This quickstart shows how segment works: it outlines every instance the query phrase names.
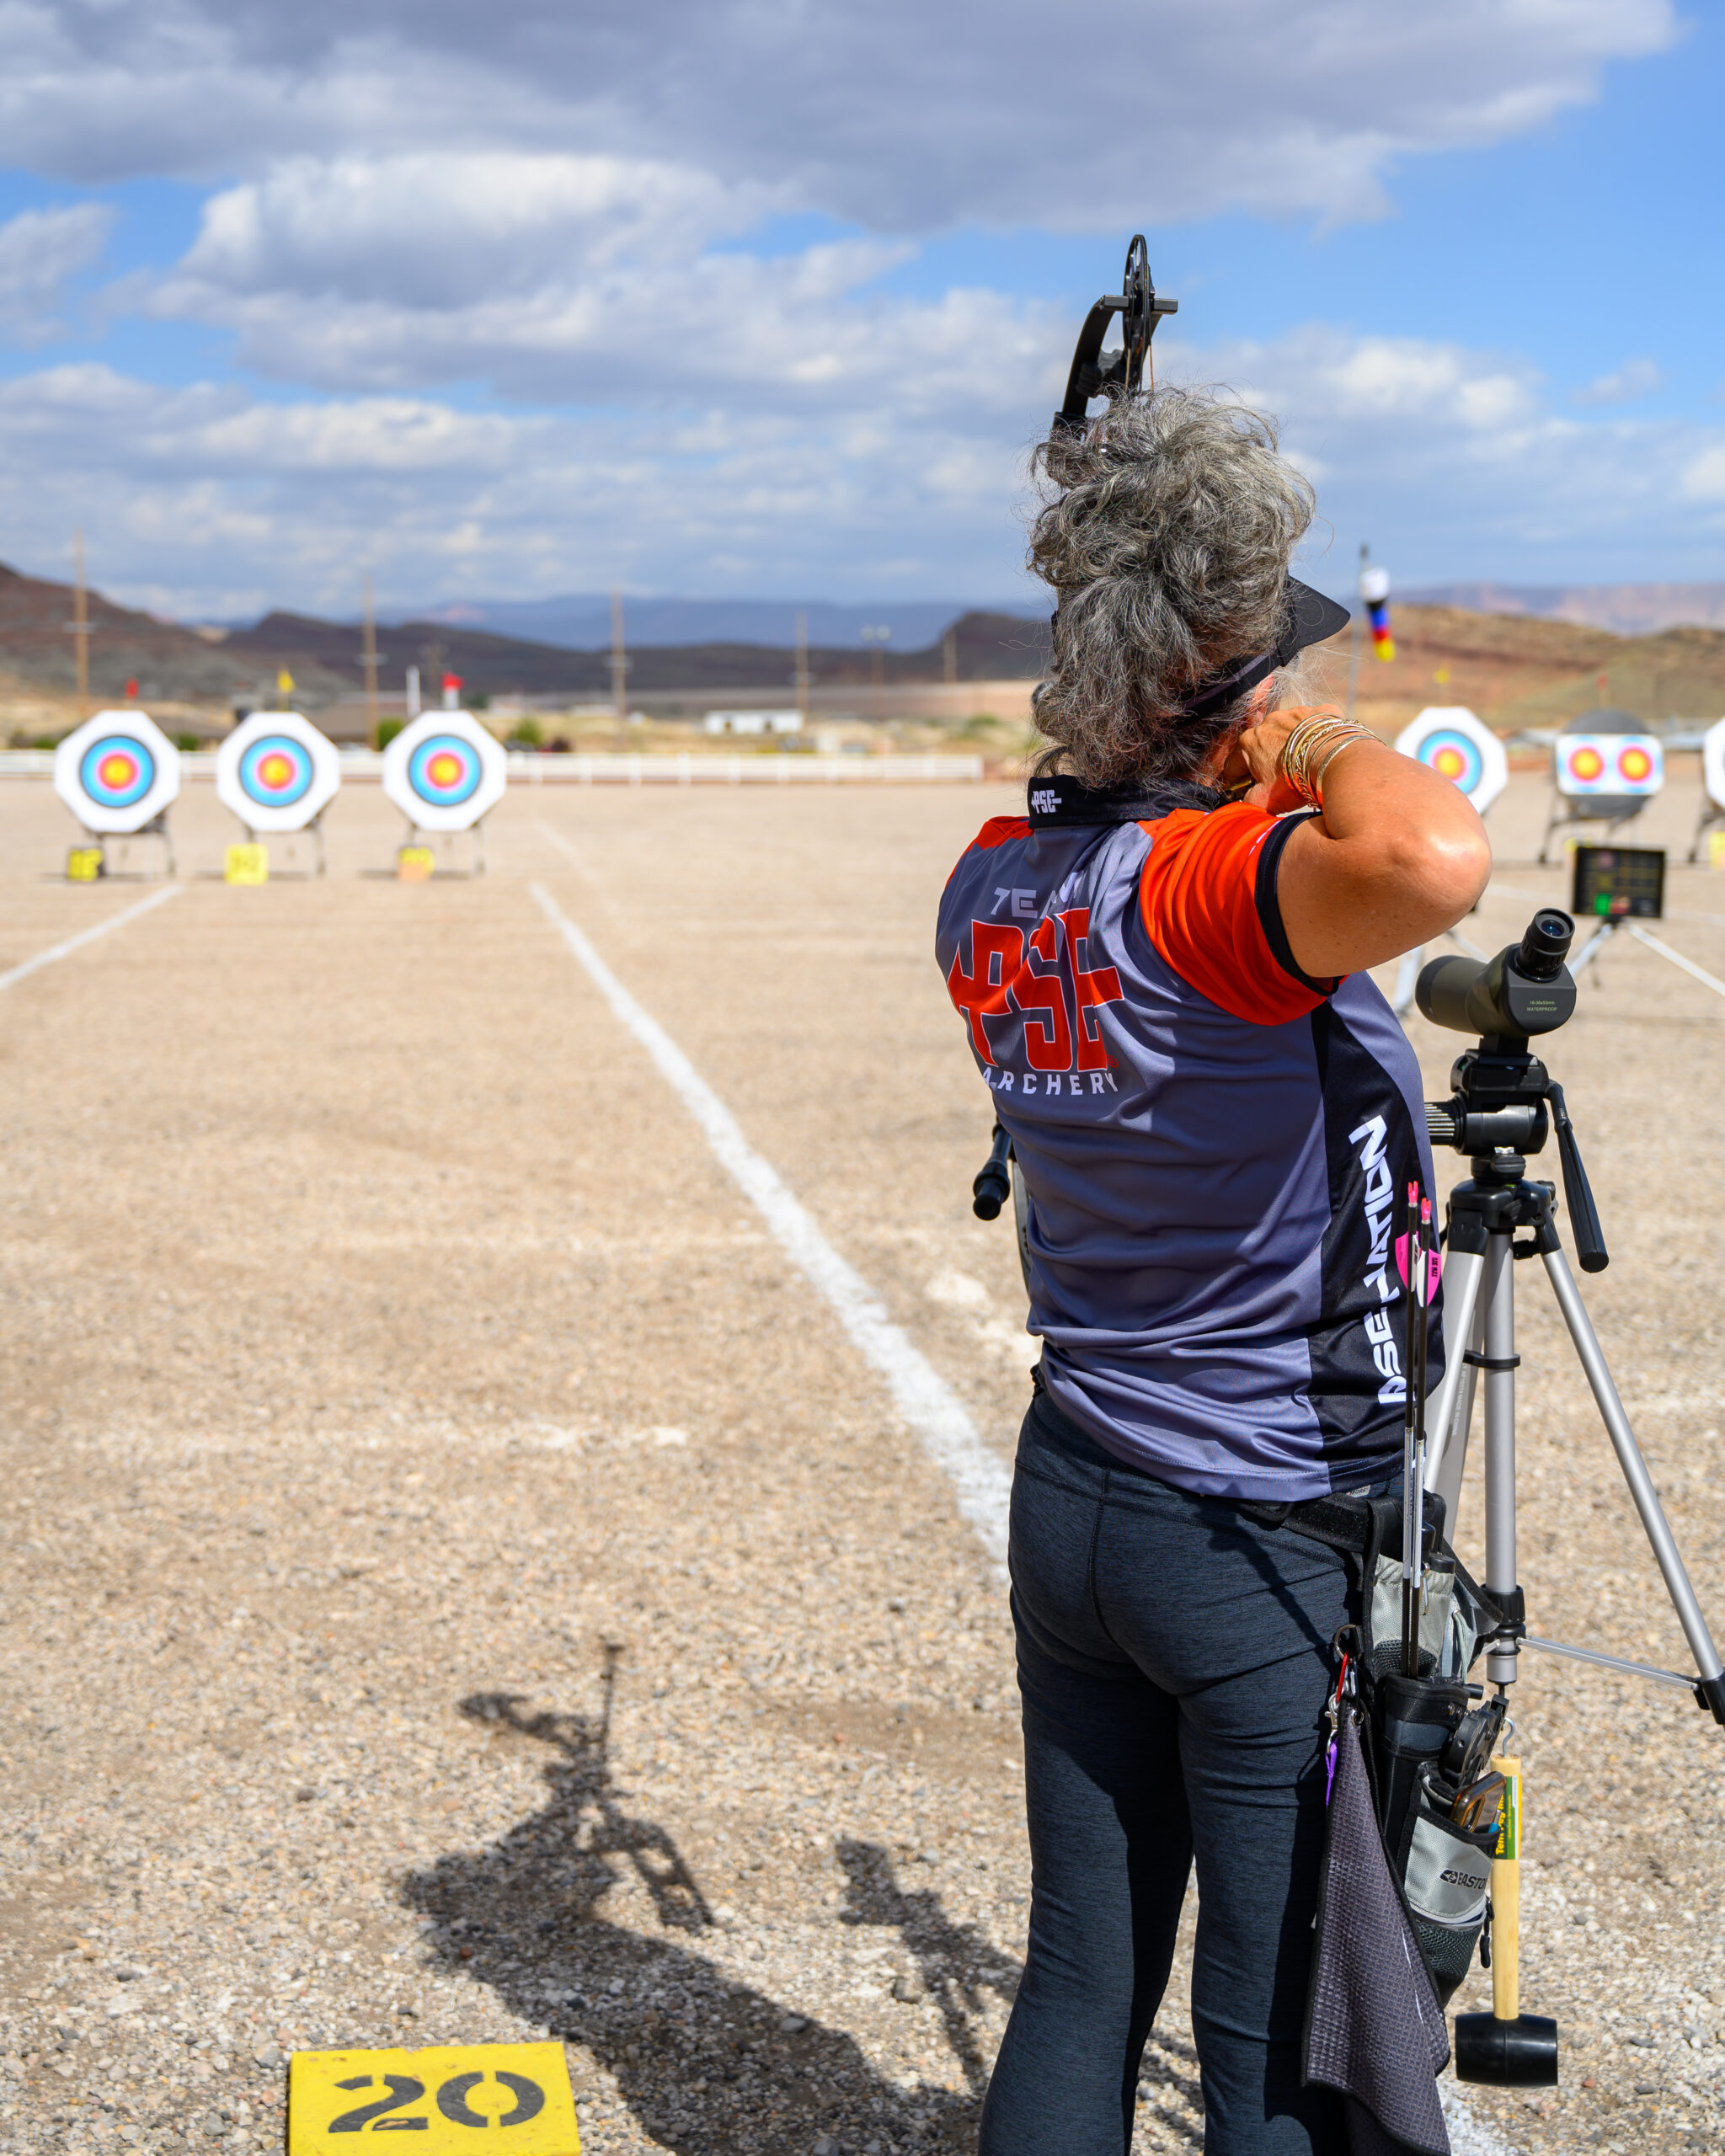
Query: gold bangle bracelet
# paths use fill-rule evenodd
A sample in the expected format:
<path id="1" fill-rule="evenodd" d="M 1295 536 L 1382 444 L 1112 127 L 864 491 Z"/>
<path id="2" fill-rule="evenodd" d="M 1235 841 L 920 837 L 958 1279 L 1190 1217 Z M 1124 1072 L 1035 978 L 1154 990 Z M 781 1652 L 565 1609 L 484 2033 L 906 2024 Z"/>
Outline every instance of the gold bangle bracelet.
<path id="1" fill-rule="evenodd" d="M 1322 808 L 1322 787 L 1329 767 L 1341 754 L 1349 748 L 1375 738 L 1368 733 L 1360 733 L 1337 744 L 1331 750 L 1311 780 L 1311 797 Z"/>
<path id="2" fill-rule="evenodd" d="M 1327 746 L 1330 753 L 1323 758 L 1323 768 L 1339 749 L 1356 740 L 1378 739 L 1370 728 L 1333 714 L 1326 713 L 1300 722 L 1289 734 L 1278 760 L 1281 775 L 1301 798 L 1317 806 L 1317 781 L 1311 768 L 1316 755 Z"/>

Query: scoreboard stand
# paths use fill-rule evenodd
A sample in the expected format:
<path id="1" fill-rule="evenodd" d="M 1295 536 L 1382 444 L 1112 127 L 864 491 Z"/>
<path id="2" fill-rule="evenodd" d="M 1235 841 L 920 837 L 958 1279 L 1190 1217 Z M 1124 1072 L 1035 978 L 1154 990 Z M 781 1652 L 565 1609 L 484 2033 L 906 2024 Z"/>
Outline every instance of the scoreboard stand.
<path id="1" fill-rule="evenodd" d="M 1577 979 L 1621 931 L 1714 992 L 1725 997 L 1725 984 L 1652 934 L 1640 922 L 1662 917 L 1665 856 L 1661 850 L 1578 846 L 1573 878 L 1572 908 L 1577 918 L 1591 917 L 1599 921 L 1599 930 L 1569 969 Z"/>
<path id="2" fill-rule="evenodd" d="M 1624 926 L 1636 920 L 1662 919 L 1666 855 L 1661 849 L 1578 845 L 1573 849 L 1571 909 L 1578 922 L 1592 918 L 1599 929 L 1571 965 L 1572 976 L 1578 977 Z"/>

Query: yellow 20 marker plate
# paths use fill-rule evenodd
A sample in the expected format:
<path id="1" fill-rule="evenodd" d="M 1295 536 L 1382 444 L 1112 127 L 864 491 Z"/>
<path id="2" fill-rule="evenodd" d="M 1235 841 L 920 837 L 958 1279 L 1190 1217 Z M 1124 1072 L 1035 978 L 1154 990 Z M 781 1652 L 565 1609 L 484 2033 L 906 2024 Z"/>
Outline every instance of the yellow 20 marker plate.
<path id="1" fill-rule="evenodd" d="M 452 2152 L 497 2150 L 499 2156 L 580 2156 L 575 2109 L 562 2046 L 554 2042 L 425 2049 L 296 2052 L 290 2060 L 288 2156 L 342 2156 L 380 2135 L 410 2135 L 402 2147 L 414 2156 L 452 2156 Z"/>

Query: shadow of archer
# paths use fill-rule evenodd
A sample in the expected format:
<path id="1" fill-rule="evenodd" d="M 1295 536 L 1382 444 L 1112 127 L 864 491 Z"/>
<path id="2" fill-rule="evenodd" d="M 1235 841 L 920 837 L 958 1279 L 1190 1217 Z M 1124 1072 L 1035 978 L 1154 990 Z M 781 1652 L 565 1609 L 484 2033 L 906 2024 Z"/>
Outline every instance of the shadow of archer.
<path id="1" fill-rule="evenodd" d="M 932 1893 L 899 1897 L 911 1921 L 905 1934 L 959 2054 L 968 2089 L 904 2088 L 883 2076 L 852 2039 L 727 1976 L 695 1943 L 715 1928 L 713 1911 L 687 1861 L 664 1828 L 631 1813 L 612 1778 L 608 1751 L 621 1651 L 607 1648 L 600 1715 L 525 1713 L 520 1698 L 503 1693 L 469 1695 L 462 1712 L 549 1747 L 547 1803 L 482 1853 L 454 1852 L 403 1881 L 403 1900 L 433 1921 L 425 1942 L 433 1957 L 493 1988 L 515 2015 L 582 2045 L 611 2075 L 641 2129 L 680 2156 L 810 2156 L 825 2138 L 842 2151 L 927 2151 L 973 2147 L 975 2106 L 986 2076 L 965 2003 L 975 1997 L 976 1972 L 996 1959 L 969 1928 L 951 1925 Z M 664 1935 L 656 1938 L 608 1921 L 601 1903 L 628 1869 L 649 1893 Z M 861 1900 L 853 1882 L 866 1871 L 873 1894 L 886 1853 L 843 1844 L 840 1854 L 854 1887 L 842 1924 L 875 1923 L 875 1903 Z M 582 2097 L 584 2143 L 603 2146 L 589 2125 L 592 2100 Z"/>

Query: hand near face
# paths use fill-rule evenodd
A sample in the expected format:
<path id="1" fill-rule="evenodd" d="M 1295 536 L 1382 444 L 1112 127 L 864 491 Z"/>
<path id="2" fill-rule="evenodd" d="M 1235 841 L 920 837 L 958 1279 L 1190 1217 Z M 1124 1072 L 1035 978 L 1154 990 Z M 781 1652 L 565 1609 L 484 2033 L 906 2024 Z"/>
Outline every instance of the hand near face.
<path id="1" fill-rule="evenodd" d="M 1252 782 L 1243 798 L 1274 815 L 1308 805 L 1280 771 L 1279 759 L 1289 736 L 1300 722 L 1317 716 L 1343 718 L 1339 707 L 1327 705 L 1266 710 L 1250 719 L 1235 740 L 1219 776 L 1222 787 L 1231 789 L 1249 777 Z"/>

